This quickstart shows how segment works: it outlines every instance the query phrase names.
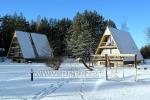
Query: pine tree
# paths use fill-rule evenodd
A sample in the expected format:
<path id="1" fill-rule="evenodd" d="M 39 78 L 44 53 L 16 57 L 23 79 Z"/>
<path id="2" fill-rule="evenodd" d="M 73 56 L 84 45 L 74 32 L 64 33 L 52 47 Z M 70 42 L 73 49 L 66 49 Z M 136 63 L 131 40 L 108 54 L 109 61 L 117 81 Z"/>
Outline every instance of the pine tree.
<path id="1" fill-rule="evenodd" d="M 29 32 L 37 32 L 37 26 L 36 22 L 32 20 L 30 23 L 29 28 Z"/>
<path id="2" fill-rule="evenodd" d="M 13 15 L 7 15 L 3 16 L 2 26 L 2 30 L 0 34 L 1 34 L 3 39 L 1 40 L 3 41 L 0 41 L 4 47 L 5 51 L 5 55 L 7 54 L 11 40 L 13 36 L 14 31 L 17 30 L 25 31 L 29 30 L 29 23 L 23 15 L 22 13 L 19 15 L 17 15 L 16 13 Z"/>
<path id="3" fill-rule="evenodd" d="M 145 59 L 149 59 L 150 57 L 150 45 L 145 45 L 147 46 L 142 47 L 140 51 L 141 51 L 141 53 Z"/>
<path id="4" fill-rule="evenodd" d="M 57 56 L 62 56 L 66 55 L 67 50 L 66 47 L 67 49 L 67 44 L 66 37 L 70 36 L 69 35 L 68 33 L 68 29 L 69 29 L 71 24 L 71 20 L 67 19 L 68 18 L 64 18 L 60 20 L 50 19 L 49 22 L 50 27 L 49 30 L 50 28 L 49 32 L 48 37 L 51 45 L 54 50 L 54 55 Z"/>
<path id="5" fill-rule="evenodd" d="M 107 25 L 108 26 L 116 27 L 113 21 L 109 20 L 104 20 L 104 18 L 95 11 L 92 12 L 90 11 L 85 10 L 84 13 L 80 13 L 78 12 L 74 18 L 73 22 L 69 30 L 70 35 L 71 34 L 69 38 L 68 36 L 68 47 L 70 51 L 72 51 L 73 56 L 78 57 L 82 57 L 86 56 L 88 51 L 90 50 L 94 53 L 99 43 L 101 37 Z"/>
<path id="6" fill-rule="evenodd" d="M 48 19 L 46 18 L 42 18 L 40 22 L 36 24 L 40 24 L 38 25 L 38 29 L 37 32 L 45 34 L 48 34 L 49 30 L 49 26 Z"/>

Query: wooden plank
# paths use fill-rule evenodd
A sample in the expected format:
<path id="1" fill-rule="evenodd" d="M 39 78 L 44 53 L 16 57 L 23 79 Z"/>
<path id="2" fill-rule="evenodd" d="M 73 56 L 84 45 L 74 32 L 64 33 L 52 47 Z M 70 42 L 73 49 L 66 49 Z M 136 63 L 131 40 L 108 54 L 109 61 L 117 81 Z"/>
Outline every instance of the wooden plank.
<path id="1" fill-rule="evenodd" d="M 118 47 L 114 46 L 101 46 L 97 48 L 104 49 L 116 49 Z"/>
<path id="2" fill-rule="evenodd" d="M 110 54 L 107 56 L 112 57 L 134 57 L 136 55 L 134 54 Z M 105 57 L 105 55 L 92 55 L 92 57 Z"/>
<path id="3" fill-rule="evenodd" d="M 114 59 L 109 59 L 109 61 L 124 61 L 120 59 L 121 60 L 117 59 L 116 60 Z"/>
<path id="4" fill-rule="evenodd" d="M 12 53 L 10 53 L 7 55 L 12 54 L 22 54 L 22 52 L 16 52 Z"/>
<path id="5" fill-rule="evenodd" d="M 109 55 L 105 54 L 105 61 L 106 73 L 106 80 L 108 80 L 108 74 L 107 70 L 108 62 L 108 56 Z"/>
<path id="6" fill-rule="evenodd" d="M 93 59 L 93 61 L 105 61 L 105 59 Z"/>
<path id="7" fill-rule="evenodd" d="M 90 55 L 93 57 L 105 57 L 105 55 Z"/>
<path id="8" fill-rule="evenodd" d="M 7 56 L 7 58 L 22 58 L 24 57 L 14 56 Z"/>
<path id="9" fill-rule="evenodd" d="M 134 54 L 112 54 L 107 56 L 118 57 L 134 57 L 136 55 Z"/>
<path id="10" fill-rule="evenodd" d="M 118 59 L 109 59 L 109 61 L 122 61 L 124 60 Z M 93 61 L 105 61 L 105 59 L 93 59 Z"/>
<path id="11" fill-rule="evenodd" d="M 19 49 L 21 47 L 17 46 L 13 47 L 13 46 L 9 48 L 14 49 Z"/>

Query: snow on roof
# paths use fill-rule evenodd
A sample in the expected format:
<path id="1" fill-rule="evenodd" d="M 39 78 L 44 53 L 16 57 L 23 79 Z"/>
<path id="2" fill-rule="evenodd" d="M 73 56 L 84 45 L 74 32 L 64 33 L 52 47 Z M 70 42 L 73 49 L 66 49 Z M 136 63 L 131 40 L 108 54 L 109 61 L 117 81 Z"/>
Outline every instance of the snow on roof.
<path id="1" fill-rule="evenodd" d="M 18 40 L 22 53 L 24 58 L 35 58 L 35 54 L 33 48 L 29 37 L 29 33 L 20 31 L 16 31 L 16 36 Z"/>
<path id="2" fill-rule="evenodd" d="M 31 33 L 32 38 L 37 51 L 39 57 L 51 57 L 52 55 L 52 49 L 51 49 L 47 38 L 46 35 L 43 34 Z"/>
<path id="3" fill-rule="evenodd" d="M 51 49 L 47 38 L 46 35 L 37 33 L 32 33 L 24 32 L 20 31 L 16 31 L 16 36 L 18 39 L 19 45 L 20 43 L 21 50 L 23 54 L 23 57 L 26 58 L 36 58 L 35 51 L 31 41 L 31 37 L 35 46 L 35 48 L 38 54 L 38 57 L 51 57 L 52 55 L 52 49 Z M 31 36 L 30 38 L 30 34 L 31 34 Z"/>
<path id="4" fill-rule="evenodd" d="M 114 42 L 115 41 L 118 48 L 121 54 L 137 54 L 137 60 L 143 60 L 143 58 L 136 45 L 129 32 L 125 32 L 114 28 L 107 28 L 110 32 L 111 33 L 113 38 L 114 38 Z"/>

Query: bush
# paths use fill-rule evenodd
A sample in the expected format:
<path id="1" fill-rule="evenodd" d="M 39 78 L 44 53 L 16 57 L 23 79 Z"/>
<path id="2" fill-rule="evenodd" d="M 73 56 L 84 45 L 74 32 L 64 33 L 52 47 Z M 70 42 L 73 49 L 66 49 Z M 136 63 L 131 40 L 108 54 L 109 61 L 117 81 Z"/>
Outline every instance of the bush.
<path id="1" fill-rule="evenodd" d="M 54 69 L 54 70 L 58 70 L 59 69 L 62 62 L 63 62 L 63 58 L 61 57 L 56 56 L 58 57 L 49 58 L 46 63 L 46 65 Z"/>

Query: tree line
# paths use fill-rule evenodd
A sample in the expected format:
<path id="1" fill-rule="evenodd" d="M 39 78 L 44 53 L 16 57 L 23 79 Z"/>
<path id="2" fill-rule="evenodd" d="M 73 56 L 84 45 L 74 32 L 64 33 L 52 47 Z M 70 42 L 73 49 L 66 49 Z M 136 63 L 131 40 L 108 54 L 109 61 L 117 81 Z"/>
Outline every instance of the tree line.
<path id="1" fill-rule="evenodd" d="M 107 26 L 113 27 L 117 28 L 114 22 L 110 19 L 106 19 L 101 15 L 95 11 L 89 11 L 85 10 L 83 13 L 77 12 L 73 19 L 66 18 L 58 19 L 42 17 L 42 18 L 39 17 L 35 20 L 28 21 L 25 16 L 23 16 L 22 12 L 21 14 L 17 14 L 9 15 L 9 14 L 2 16 L 3 19 L 0 26 L 0 48 L 4 47 L 5 51 L 5 56 L 6 56 L 12 39 L 14 31 L 17 30 L 31 32 L 35 32 L 47 35 L 50 45 L 54 52 L 55 57 L 56 56 L 67 56 L 82 57 L 87 56 L 89 52 L 93 52 L 94 53 L 97 47 L 101 37 L 103 34 L 106 27 Z"/>
<path id="2" fill-rule="evenodd" d="M 148 38 L 148 44 L 142 47 L 141 49 L 141 53 L 145 59 L 150 59 L 150 27 L 148 28 L 147 29 L 146 34 Z"/>

